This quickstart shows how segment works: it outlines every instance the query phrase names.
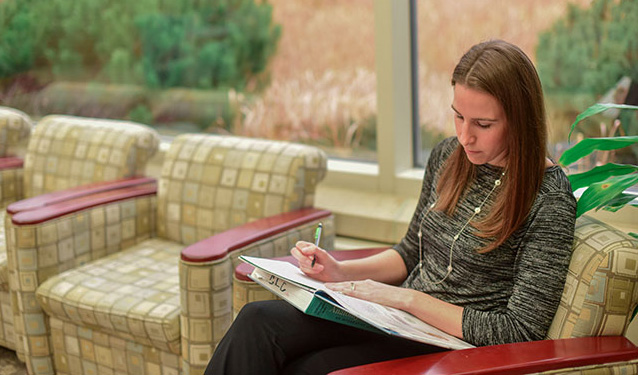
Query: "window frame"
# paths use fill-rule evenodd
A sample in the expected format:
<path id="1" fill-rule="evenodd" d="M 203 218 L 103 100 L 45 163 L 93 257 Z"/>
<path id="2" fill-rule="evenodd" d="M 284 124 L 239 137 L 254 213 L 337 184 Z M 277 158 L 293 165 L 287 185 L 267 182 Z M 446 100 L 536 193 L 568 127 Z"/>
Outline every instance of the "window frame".
<path id="1" fill-rule="evenodd" d="M 418 102 L 418 81 L 416 43 L 416 0 L 403 1 L 383 0 L 374 0 L 375 38 L 375 68 L 377 79 L 377 163 L 371 163 L 329 159 L 327 178 L 318 186 L 316 205 L 333 211 L 337 219 L 337 235 L 391 243 L 397 242 L 404 234 L 415 207 L 421 186 L 424 169 L 414 167 L 420 155 L 420 140 L 418 134 Z M 344 202 L 344 195 L 349 198 Z"/>

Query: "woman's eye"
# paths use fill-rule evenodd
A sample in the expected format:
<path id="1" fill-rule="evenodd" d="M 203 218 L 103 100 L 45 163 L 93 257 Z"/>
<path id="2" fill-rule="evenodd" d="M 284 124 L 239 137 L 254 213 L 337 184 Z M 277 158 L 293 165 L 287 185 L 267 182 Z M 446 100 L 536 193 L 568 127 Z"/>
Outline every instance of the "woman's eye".
<path id="1" fill-rule="evenodd" d="M 477 122 L 477 125 L 482 128 L 488 129 L 491 125 L 490 123 L 483 123 Z"/>

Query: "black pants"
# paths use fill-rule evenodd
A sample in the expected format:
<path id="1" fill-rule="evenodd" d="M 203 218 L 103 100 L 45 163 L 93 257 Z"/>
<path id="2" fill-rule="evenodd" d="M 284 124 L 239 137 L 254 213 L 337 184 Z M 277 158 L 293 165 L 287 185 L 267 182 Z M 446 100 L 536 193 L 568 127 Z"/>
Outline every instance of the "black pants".
<path id="1" fill-rule="evenodd" d="M 285 301 L 264 301 L 247 304 L 241 311 L 229 330 L 216 349 L 204 375 L 221 374 L 233 375 L 272 374 L 325 374 L 335 370 L 364 364 L 440 351 L 444 349 L 379 333 L 372 332 L 335 323 L 303 314 Z"/>

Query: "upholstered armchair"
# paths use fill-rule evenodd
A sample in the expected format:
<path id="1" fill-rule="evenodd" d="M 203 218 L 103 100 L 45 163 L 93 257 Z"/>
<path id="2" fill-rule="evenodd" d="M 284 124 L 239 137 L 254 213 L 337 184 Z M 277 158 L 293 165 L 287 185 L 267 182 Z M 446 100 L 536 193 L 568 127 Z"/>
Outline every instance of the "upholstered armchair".
<path id="1" fill-rule="evenodd" d="M 35 291 L 36 301 L 29 296 L 29 302 L 42 308 L 46 314 L 25 324 L 30 354 L 26 363 L 35 374 L 160 374 L 169 375 L 202 373 L 214 348 L 232 322 L 232 271 L 241 253 L 284 256 L 297 239 L 310 239 L 318 222 L 324 223 L 324 246 L 332 246 L 334 234 L 333 218 L 330 212 L 312 208 L 316 186 L 326 172 L 326 155 L 315 147 L 247 138 L 190 134 L 176 137 L 166 153 L 158 186 L 148 181 L 107 191 L 85 192 L 45 207 L 14 214 L 9 225 L 15 242 L 13 251 L 18 264 L 16 277 L 24 288 Z M 66 262 L 85 264 L 49 278 L 39 285 L 30 285 L 30 279 L 48 273 L 48 265 L 55 256 L 50 254 L 50 247 L 64 250 Z M 32 233 L 43 233 L 49 228 L 56 228 L 58 235 L 41 244 L 28 241 Z M 230 228 L 238 229 L 229 234 L 241 237 L 240 246 L 225 246 Z M 250 227 L 270 227 L 268 234 L 251 235 Z M 96 261 L 93 252 L 104 256 Z"/>
<path id="2" fill-rule="evenodd" d="M 104 188 L 143 174 L 148 160 L 158 150 L 159 140 L 158 133 L 146 126 L 130 122 L 63 116 L 46 116 L 37 123 L 28 141 L 24 164 L 15 186 L 20 186 L 16 199 L 27 199 L 12 203 L 0 215 L 2 220 L 1 231 L 4 236 L 5 223 L 11 228 L 11 216 L 43 206 L 68 194 L 78 194 L 77 186 L 100 185 Z M 23 232 L 22 237 L 11 237 L 10 233 L 0 240 L 0 292 L 0 309 L 5 326 L 13 322 L 14 340 L 9 335 L 1 345 L 16 349 L 19 358 L 24 359 L 29 353 L 29 344 L 23 340 L 30 320 L 42 315 L 35 301 L 34 287 L 51 275 L 75 265 L 66 261 L 65 248 L 53 245 L 47 248 L 47 259 L 38 256 L 26 257 L 26 252 L 16 253 L 16 242 L 31 252 L 37 252 L 35 244 L 51 244 L 51 238 L 65 237 L 65 228 L 50 226 Z M 47 272 L 36 272 L 44 268 Z M 35 263 L 26 266 L 31 260 Z M 13 241 L 13 246 L 6 246 Z"/>
<path id="3" fill-rule="evenodd" d="M 638 240 L 606 224 L 584 215 L 577 220 L 572 258 L 560 305 L 547 335 L 547 340 L 532 342 L 490 346 L 445 352 L 371 364 L 332 372 L 336 375 L 417 374 L 501 374 L 558 373 L 581 374 L 589 373 L 620 374 L 638 374 L 638 342 L 633 343 L 624 337 L 638 305 Z M 246 297 L 238 302 L 272 298 L 269 292 L 257 294 L 258 287 L 246 277 L 253 267 L 243 264 L 235 269 L 236 290 L 243 289 Z M 367 249 L 350 252 L 349 258 L 368 256 Z"/>
<path id="4" fill-rule="evenodd" d="M 0 211 L 4 212 L 7 205 L 23 197 L 23 159 L 16 155 L 16 147 L 30 135 L 32 125 L 29 116 L 22 112 L 8 107 L 0 107 Z M 8 289 L 8 282 L 6 278 L 6 267 L 7 259 L 6 254 L 3 213 L 0 213 L 0 346 L 15 349 L 15 342 L 13 320 Z"/>
<path id="5" fill-rule="evenodd" d="M 6 207 L 8 203 L 11 203 L 21 198 L 22 194 L 22 168 L 23 160 L 15 155 L 16 150 L 13 148 L 30 135 L 32 125 L 29 116 L 22 112 L 11 108 L 0 106 L 0 208 Z"/>

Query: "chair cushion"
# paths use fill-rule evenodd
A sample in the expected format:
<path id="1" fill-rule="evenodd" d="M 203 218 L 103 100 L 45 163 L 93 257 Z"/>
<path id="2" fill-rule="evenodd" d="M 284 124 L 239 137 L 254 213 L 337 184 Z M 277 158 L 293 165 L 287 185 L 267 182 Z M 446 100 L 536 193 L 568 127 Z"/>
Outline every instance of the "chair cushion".
<path id="1" fill-rule="evenodd" d="M 145 241 L 128 249 L 50 278 L 38 288 L 37 297 L 43 308 L 50 316 L 142 344 L 178 354 L 180 353 L 180 297 L 178 267 L 178 258 L 183 245 L 157 238 Z"/>

